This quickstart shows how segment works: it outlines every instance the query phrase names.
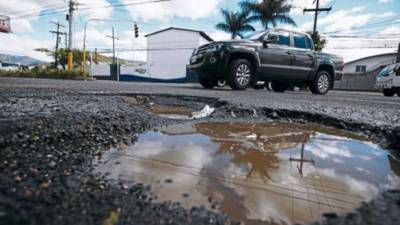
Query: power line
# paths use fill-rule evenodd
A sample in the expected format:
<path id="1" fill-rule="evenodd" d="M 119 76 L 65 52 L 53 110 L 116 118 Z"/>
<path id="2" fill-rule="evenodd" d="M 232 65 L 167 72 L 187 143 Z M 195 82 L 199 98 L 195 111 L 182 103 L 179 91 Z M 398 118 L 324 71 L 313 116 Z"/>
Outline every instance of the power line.
<path id="1" fill-rule="evenodd" d="M 43 10 L 29 13 L 24 15 L 13 17 L 10 19 L 20 19 L 25 18 L 40 17 L 68 12 L 70 7 L 64 6 L 63 7 L 51 9 L 43 11 Z M 151 0 L 149 1 L 144 1 L 132 3 L 122 4 L 113 4 L 105 6 L 95 7 L 90 7 L 82 8 L 78 9 L 83 11 L 96 9 L 109 8 L 114 8 L 130 6 L 141 5 L 154 3 L 158 3 L 174 1 L 176 0 Z M 83 4 L 77 3 L 75 0 L 75 4 L 77 4 L 81 5 Z"/>
<path id="2" fill-rule="evenodd" d="M 130 3 L 116 4 L 112 4 L 107 6 L 93 7 L 82 8 L 79 10 L 90 10 L 95 9 L 112 8 L 122 7 L 131 6 L 140 5 L 154 3 L 158 3 L 167 2 L 176 1 L 174 0 L 148 0 L 150 1 L 145 1 Z"/>

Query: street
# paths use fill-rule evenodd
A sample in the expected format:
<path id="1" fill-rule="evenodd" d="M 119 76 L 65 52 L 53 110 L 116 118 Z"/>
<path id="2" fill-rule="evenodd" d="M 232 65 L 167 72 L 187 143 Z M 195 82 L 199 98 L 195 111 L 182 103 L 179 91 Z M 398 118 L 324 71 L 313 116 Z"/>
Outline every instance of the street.
<path id="1" fill-rule="evenodd" d="M 303 111 L 314 113 L 318 113 L 334 117 L 352 121 L 376 125 L 400 126 L 400 97 L 384 97 L 380 92 L 356 92 L 332 91 L 328 96 L 317 96 L 307 92 L 297 92 L 275 93 L 270 91 L 256 90 L 250 89 L 247 91 L 233 91 L 229 88 L 223 89 L 207 90 L 202 88 L 197 84 L 167 84 L 118 82 L 102 81 L 88 82 L 56 80 L 36 79 L 0 78 L 0 87 L 44 89 L 48 88 L 56 90 L 61 90 L 69 92 L 100 93 L 120 94 L 127 93 L 161 94 L 193 96 L 214 98 L 248 108 L 263 107 Z"/>
<path id="2" fill-rule="evenodd" d="M 74 81 L 35 79 L 0 78 L 0 148 L 0 168 L 2 172 L 0 182 L 0 221 L 4 224 L 112 224 L 117 223 L 156 224 L 239 224 L 242 220 L 247 224 L 269 224 L 267 218 L 307 224 L 322 219 L 319 224 L 364 224 L 367 220 L 372 224 L 396 224 L 400 194 L 398 190 L 399 163 L 397 159 L 400 139 L 400 97 L 387 98 L 378 93 L 333 91 L 326 96 L 318 96 L 305 92 L 274 93 L 264 90 L 233 91 L 229 89 L 206 90 L 195 84 L 121 83 L 106 81 Z M 193 120 L 171 119 L 167 113 L 192 112 L 201 111 L 206 104 L 214 110 L 210 116 Z M 263 195 L 289 207 L 277 216 L 261 209 L 264 204 Z M 277 175 L 292 178 L 292 184 L 275 180 Z M 249 175 L 243 176 L 240 171 L 245 167 Z M 241 202 L 237 207 L 232 207 L 232 200 Z M 325 143 L 316 149 L 315 141 Z M 359 199 L 369 202 L 359 206 Z M 338 174 L 333 176 L 326 166 Z M 266 146 L 272 153 L 263 153 Z M 222 167 L 228 158 L 229 167 Z M 335 177 L 343 172 L 345 177 Z M 366 177 L 363 171 L 370 171 Z M 361 159 L 366 161 L 358 166 Z M 228 174 L 232 177 L 223 179 Z"/>

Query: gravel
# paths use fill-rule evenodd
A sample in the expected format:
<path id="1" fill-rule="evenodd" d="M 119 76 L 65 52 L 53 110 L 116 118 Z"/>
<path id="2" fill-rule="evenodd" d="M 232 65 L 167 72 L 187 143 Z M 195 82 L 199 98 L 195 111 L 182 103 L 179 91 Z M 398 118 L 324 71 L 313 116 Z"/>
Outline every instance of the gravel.
<path id="1" fill-rule="evenodd" d="M 312 96 L 307 93 L 291 93 L 279 95 L 262 91 L 235 92 L 223 90 L 207 91 L 187 85 L 181 86 L 156 85 L 118 84 L 111 82 L 85 82 L 0 78 L 0 224 L 177 224 L 237 224 L 225 215 L 210 211 L 201 206 L 186 210 L 178 203 L 170 202 L 156 203 L 151 193 L 151 187 L 144 184 L 132 184 L 122 183 L 115 185 L 103 177 L 92 172 L 94 159 L 112 147 L 122 147 L 135 142 L 138 134 L 157 126 L 180 122 L 154 117 L 143 108 L 130 105 L 120 96 L 137 97 L 135 93 L 139 93 L 147 99 L 146 103 L 169 104 L 176 106 L 184 106 L 197 110 L 206 103 L 218 109 L 209 120 L 235 120 L 262 121 L 276 119 L 289 121 L 314 122 L 349 130 L 367 135 L 377 142 L 393 151 L 395 156 L 400 148 L 400 103 L 398 98 L 387 99 L 374 94 L 341 93 L 337 92 L 325 97 Z M 326 214 L 324 220 L 314 224 L 396 224 L 400 209 L 400 191 L 391 190 L 383 193 L 369 203 L 365 203 L 356 211 L 347 215 Z M 172 95 L 183 95 L 187 97 L 176 97 Z M 191 193 L 184 193 L 183 197 L 187 197 Z M 168 184 L 174 180 L 164 180 Z"/>

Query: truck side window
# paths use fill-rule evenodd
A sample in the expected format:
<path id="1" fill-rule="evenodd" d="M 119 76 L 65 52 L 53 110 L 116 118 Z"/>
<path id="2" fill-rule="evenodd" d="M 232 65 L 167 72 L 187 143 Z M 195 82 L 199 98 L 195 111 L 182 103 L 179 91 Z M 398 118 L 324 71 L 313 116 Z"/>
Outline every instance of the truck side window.
<path id="1" fill-rule="evenodd" d="M 308 40 L 307 39 L 305 36 L 295 35 L 294 38 L 294 44 L 296 48 L 310 49 Z"/>
<path id="2" fill-rule="evenodd" d="M 288 32 L 280 32 L 279 35 L 279 39 L 277 43 L 279 45 L 285 45 L 290 46 L 290 37 Z"/>

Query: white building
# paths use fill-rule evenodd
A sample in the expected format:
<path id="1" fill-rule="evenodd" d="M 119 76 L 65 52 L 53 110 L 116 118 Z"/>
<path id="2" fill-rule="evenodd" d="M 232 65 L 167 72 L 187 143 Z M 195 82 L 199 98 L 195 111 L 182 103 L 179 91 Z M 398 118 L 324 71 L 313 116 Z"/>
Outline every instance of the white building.
<path id="1" fill-rule="evenodd" d="M 359 59 L 346 63 L 344 69 L 344 76 L 341 81 L 335 82 L 335 88 L 345 90 L 362 90 L 369 91 L 376 90 L 375 83 L 376 77 L 381 70 L 386 66 L 395 63 L 397 54 L 395 53 L 388 53 L 384 54 L 376 55 Z"/>
<path id="2" fill-rule="evenodd" d="M 383 54 L 371 56 L 359 59 L 349 62 L 346 63 L 344 68 L 344 72 L 347 73 L 364 73 L 370 71 L 372 71 L 382 66 L 383 65 L 387 65 L 392 64 L 396 62 L 396 53 L 385 53 L 387 54 Z"/>
<path id="3" fill-rule="evenodd" d="M 171 27 L 166 29 L 162 30 L 146 35 L 148 48 L 147 55 L 147 73 L 149 77 L 153 79 L 172 80 L 177 80 L 186 78 L 186 68 L 189 63 L 190 58 L 195 48 L 213 41 L 207 34 L 201 31 Z"/>

